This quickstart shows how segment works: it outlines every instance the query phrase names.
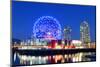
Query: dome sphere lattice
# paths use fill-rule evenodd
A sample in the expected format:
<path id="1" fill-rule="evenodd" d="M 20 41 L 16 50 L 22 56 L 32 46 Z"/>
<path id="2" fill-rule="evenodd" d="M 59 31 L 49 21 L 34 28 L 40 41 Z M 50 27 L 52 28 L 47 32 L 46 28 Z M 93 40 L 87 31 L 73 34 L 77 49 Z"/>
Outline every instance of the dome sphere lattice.
<path id="1" fill-rule="evenodd" d="M 39 38 L 52 39 L 60 39 L 61 37 L 61 27 L 58 20 L 57 19 L 52 17 L 53 16 L 43 16 L 39 18 L 38 18 L 36 22 L 34 24 L 33 29 L 33 33 L 35 38 Z"/>

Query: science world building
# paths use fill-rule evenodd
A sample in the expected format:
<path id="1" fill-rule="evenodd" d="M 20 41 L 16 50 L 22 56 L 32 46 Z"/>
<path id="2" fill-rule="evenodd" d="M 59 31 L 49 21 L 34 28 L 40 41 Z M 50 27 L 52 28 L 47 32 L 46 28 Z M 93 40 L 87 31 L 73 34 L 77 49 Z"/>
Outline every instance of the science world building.
<path id="1" fill-rule="evenodd" d="M 43 16 L 39 18 L 38 18 L 36 22 L 34 23 L 33 30 L 33 34 L 34 38 L 39 39 L 50 39 L 48 40 L 55 39 L 60 39 L 61 37 L 61 26 L 59 21 L 55 18 L 51 16 Z"/>

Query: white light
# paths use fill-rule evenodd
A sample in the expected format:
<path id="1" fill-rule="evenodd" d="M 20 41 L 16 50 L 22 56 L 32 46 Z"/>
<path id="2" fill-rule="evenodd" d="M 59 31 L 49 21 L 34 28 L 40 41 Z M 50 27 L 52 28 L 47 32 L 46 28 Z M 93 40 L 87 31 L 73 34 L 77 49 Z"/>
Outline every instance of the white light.
<path id="1" fill-rule="evenodd" d="M 52 33 L 49 32 L 46 34 L 50 35 Z"/>
<path id="2" fill-rule="evenodd" d="M 16 53 L 14 53 L 14 62 L 16 59 Z"/>
<path id="3" fill-rule="evenodd" d="M 21 59 L 24 60 L 26 60 L 28 58 L 24 55 L 22 55 Z"/>
<path id="4" fill-rule="evenodd" d="M 72 40 L 72 43 L 75 44 L 81 44 L 83 43 L 79 40 Z"/>

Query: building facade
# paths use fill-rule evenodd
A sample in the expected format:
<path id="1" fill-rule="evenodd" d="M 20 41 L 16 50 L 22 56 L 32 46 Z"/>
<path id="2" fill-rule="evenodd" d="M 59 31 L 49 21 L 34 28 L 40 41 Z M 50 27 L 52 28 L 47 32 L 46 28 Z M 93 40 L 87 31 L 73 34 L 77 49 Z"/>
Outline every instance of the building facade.
<path id="1" fill-rule="evenodd" d="M 90 31 L 89 26 L 87 22 L 88 21 L 83 21 L 80 26 L 80 39 L 82 42 L 82 44 L 86 44 L 90 43 Z"/>
<path id="2" fill-rule="evenodd" d="M 72 29 L 68 26 L 64 28 L 63 33 L 63 39 L 65 40 L 69 40 L 67 41 L 71 40 L 71 33 Z"/>

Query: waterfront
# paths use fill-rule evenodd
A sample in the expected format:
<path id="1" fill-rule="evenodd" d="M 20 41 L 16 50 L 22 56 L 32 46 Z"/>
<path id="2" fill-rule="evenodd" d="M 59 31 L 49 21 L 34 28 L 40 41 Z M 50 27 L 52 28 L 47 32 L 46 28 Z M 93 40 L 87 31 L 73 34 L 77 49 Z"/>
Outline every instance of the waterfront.
<path id="1" fill-rule="evenodd" d="M 50 55 L 40 56 L 42 55 L 38 56 L 33 56 L 35 55 L 31 56 L 33 55 L 21 55 L 20 53 L 16 53 L 15 51 L 13 59 L 13 64 L 16 66 L 29 65 L 45 64 L 51 64 L 64 63 L 72 63 L 81 62 L 85 62 L 96 61 L 96 52 L 80 52 L 72 54 L 63 54 L 65 55 L 60 54 Z"/>
<path id="2" fill-rule="evenodd" d="M 25 66 L 36 65 L 51 64 L 67 63 L 72 63 L 83 62 L 87 62 L 96 61 L 96 48 L 95 43 L 85 44 L 85 47 L 83 44 L 79 45 L 78 46 L 76 42 L 72 44 L 72 41 L 71 43 L 67 45 L 60 44 L 57 42 L 55 42 L 50 45 L 38 45 L 40 46 L 34 45 L 18 45 L 20 44 L 14 45 L 12 47 L 12 62 L 13 66 Z"/>
<path id="3" fill-rule="evenodd" d="M 13 1 L 12 4 L 12 32 L 11 51 L 11 60 L 12 58 L 11 64 L 14 66 L 28 66 L 32 65 L 51 64 L 68 63 L 87 62 L 96 61 L 96 31 L 95 22 L 96 24 L 95 17 L 95 7 L 93 6 L 86 6 L 66 4 L 53 4 L 47 3 L 29 2 L 25 2 Z M 25 7 L 23 7 L 23 5 L 28 5 Z M 42 10 L 40 8 L 41 6 Z M 84 11 L 85 9 L 85 13 Z"/>

